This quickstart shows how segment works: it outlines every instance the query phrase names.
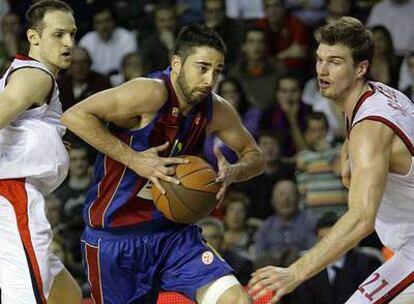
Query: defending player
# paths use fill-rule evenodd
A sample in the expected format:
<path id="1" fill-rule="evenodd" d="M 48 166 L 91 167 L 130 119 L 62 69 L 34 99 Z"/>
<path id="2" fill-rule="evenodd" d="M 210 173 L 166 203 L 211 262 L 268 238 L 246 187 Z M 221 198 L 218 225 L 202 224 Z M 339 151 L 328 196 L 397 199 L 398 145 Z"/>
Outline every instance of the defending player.
<path id="1" fill-rule="evenodd" d="M 66 177 L 68 166 L 68 158 L 66 150 L 60 139 L 66 129 L 60 122 L 61 108 L 58 89 L 55 79 L 59 70 L 69 67 L 76 28 L 75 22 L 71 8 L 63 2 L 46 0 L 38 2 L 29 9 L 26 16 L 28 25 L 27 36 L 30 43 L 29 57 L 18 54 L 0 81 L 0 205 L 1 212 L 0 237 L 0 275 L 1 299 L 3 304 L 81 303 L 81 291 L 77 284 L 57 257 L 49 249 L 52 239 L 52 230 L 46 218 L 44 196 L 54 190 Z"/>
<path id="2" fill-rule="evenodd" d="M 268 291 L 277 291 L 273 303 L 337 259 L 375 229 L 383 243 L 395 251 L 395 256 L 381 267 L 365 281 L 347 302 L 348 304 L 387 303 L 394 299 L 393 303 L 414 303 L 414 144 L 414 104 L 402 93 L 381 83 L 366 81 L 374 47 L 372 33 L 355 18 L 344 17 L 321 28 L 316 66 L 321 94 L 341 106 L 346 115 L 348 124 L 348 156 L 343 166 L 344 177 L 349 181 L 349 209 L 337 223 L 329 234 L 301 258 L 286 269 L 268 266 L 255 272 L 249 284 L 256 299 Z"/>
<path id="3" fill-rule="evenodd" d="M 63 122 L 75 133 L 100 151 L 96 164 L 96 178 L 86 200 L 84 216 L 87 227 L 82 239 L 89 279 L 95 303 L 155 303 L 159 289 L 178 291 L 201 304 L 251 303 L 234 277 L 230 267 L 203 242 L 198 226 L 177 224 L 167 220 L 154 207 L 148 185 L 149 180 L 162 190 L 159 179 L 176 183 L 173 165 L 185 162 L 182 158 L 168 157 L 187 154 L 196 155 L 200 153 L 207 132 L 215 133 L 239 154 L 239 162 L 233 165 L 228 164 L 221 153 L 216 150 L 219 165 L 218 180 L 225 182 L 217 196 L 219 200 L 223 198 L 225 187 L 230 183 L 247 179 L 260 173 L 264 165 L 262 154 L 251 136 L 242 125 L 236 112 L 225 100 L 211 92 L 224 63 L 225 45 L 217 34 L 206 27 L 192 26 L 183 28 L 178 36 L 170 68 L 162 72 L 153 73 L 152 78 L 137 78 L 117 87 L 92 96 L 68 110 L 63 117 Z"/>

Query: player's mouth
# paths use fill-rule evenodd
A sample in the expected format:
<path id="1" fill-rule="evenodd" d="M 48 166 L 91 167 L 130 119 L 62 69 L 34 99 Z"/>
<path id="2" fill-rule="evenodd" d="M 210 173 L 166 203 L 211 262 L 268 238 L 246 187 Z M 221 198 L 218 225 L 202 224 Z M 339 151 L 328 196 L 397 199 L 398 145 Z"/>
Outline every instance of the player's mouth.
<path id="1" fill-rule="evenodd" d="M 65 52 L 61 53 L 61 56 L 67 60 L 70 60 L 72 55 L 70 51 Z"/>
<path id="2" fill-rule="evenodd" d="M 324 89 L 330 86 L 331 84 L 332 83 L 324 79 L 319 78 L 318 81 L 319 87 L 322 89 Z"/>

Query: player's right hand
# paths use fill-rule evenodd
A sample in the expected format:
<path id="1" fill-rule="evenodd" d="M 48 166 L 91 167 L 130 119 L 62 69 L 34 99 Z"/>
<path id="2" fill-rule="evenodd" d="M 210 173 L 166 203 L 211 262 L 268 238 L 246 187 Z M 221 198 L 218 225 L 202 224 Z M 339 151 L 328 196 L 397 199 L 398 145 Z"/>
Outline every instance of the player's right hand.
<path id="1" fill-rule="evenodd" d="M 159 189 L 161 193 L 165 194 L 165 189 L 161 186 L 160 179 L 165 181 L 174 183 L 179 185 L 180 181 L 176 178 L 172 176 L 175 175 L 175 165 L 188 163 L 188 160 L 178 157 L 160 157 L 158 154 L 168 148 L 170 142 L 167 142 L 162 145 L 150 148 L 144 151 L 139 152 L 135 154 L 136 158 L 130 168 L 136 172 L 139 175 L 148 179 Z"/>

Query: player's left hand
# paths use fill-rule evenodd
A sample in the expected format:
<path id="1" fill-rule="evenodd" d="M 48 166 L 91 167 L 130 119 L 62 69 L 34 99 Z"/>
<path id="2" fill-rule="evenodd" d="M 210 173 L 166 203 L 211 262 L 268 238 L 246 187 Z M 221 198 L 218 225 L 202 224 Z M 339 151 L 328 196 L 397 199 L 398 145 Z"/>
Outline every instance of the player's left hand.
<path id="1" fill-rule="evenodd" d="M 248 284 L 249 289 L 249 293 L 255 301 L 259 299 L 265 295 L 270 292 L 275 292 L 275 294 L 271 300 L 267 303 L 277 303 L 285 294 L 289 293 L 295 289 L 299 284 L 293 271 L 289 268 L 284 268 L 269 266 L 258 269 L 253 273 L 251 278 Z"/>
<path id="2" fill-rule="evenodd" d="M 233 171 L 234 171 L 231 165 L 227 161 L 221 151 L 217 145 L 215 145 L 213 150 L 215 155 L 217 159 L 218 169 L 217 176 L 215 181 L 217 182 L 221 182 L 222 186 L 218 193 L 217 193 L 216 197 L 219 203 L 219 205 L 221 204 L 224 198 L 226 190 L 227 187 L 234 181 L 233 176 Z"/>

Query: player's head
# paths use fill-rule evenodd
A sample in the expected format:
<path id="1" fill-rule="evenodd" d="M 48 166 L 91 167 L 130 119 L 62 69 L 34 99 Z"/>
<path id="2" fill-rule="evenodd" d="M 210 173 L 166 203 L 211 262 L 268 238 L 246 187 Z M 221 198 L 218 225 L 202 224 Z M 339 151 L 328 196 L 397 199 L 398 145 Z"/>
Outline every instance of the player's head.
<path id="1" fill-rule="evenodd" d="M 72 9 L 64 2 L 56 0 L 43 0 L 31 6 L 26 13 L 27 32 L 27 36 L 30 43 L 30 55 L 34 56 L 55 71 L 69 67 L 71 62 L 71 52 L 74 45 L 74 39 L 76 31 L 76 25 Z"/>
<path id="2" fill-rule="evenodd" d="M 192 105 L 201 101 L 210 93 L 216 82 L 220 73 L 224 66 L 224 60 L 226 52 L 226 47 L 221 37 L 216 32 L 206 27 L 197 24 L 183 27 L 179 32 L 171 61 L 172 72 L 176 79 L 176 86 L 177 92 L 188 104 Z"/>
<path id="3" fill-rule="evenodd" d="M 342 17 L 337 20 L 332 21 L 319 29 L 318 38 L 319 46 L 316 53 L 317 60 L 316 67 L 320 87 L 320 91 L 323 96 L 333 100 L 337 100 L 346 96 L 352 90 L 356 83 L 366 80 L 369 72 L 369 67 L 374 51 L 374 45 L 372 32 L 368 29 L 358 20 L 352 17 Z"/>

